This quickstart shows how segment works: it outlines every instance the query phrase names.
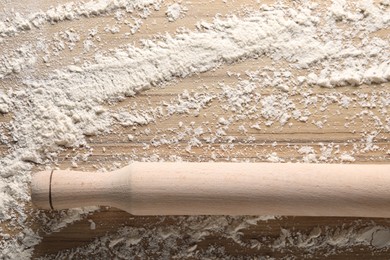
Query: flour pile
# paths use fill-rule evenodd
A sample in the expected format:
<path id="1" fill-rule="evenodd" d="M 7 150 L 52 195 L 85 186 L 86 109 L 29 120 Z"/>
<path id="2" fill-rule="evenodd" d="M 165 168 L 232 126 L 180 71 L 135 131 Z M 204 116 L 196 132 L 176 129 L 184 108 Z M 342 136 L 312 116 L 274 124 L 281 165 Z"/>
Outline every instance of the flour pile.
<path id="1" fill-rule="evenodd" d="M 147 125 L 159 120 L 187 114 L 196 117 L 214 101 L 220 102 L 221 109 L 231 116 L 219 115 L 215 125 L 190 126 L 182 125 L 173 137 L 167 138 L 158 134 L 145 148 L 179 144 L 188 139 L 185 149 L 189 154 L 194 148 L 207 150 L 207 145 L 222 139 L 221 153 L 239 148 L 236 137 L 228 133 L 232 127 L 249 137 L 242 143 L 253 144 L 259 137 L 252 133 L 273 127 L 288 127 L 305 124 L 321 129 L 328 125 L 326 112 L 322 118 L 316 118 L 312 111 L 316 109 L 322 113 L 335 104 L 341 111 L 353 106 L 361 108 L 361 115 L 346 119 L 345 128 L 355 124 L 359 119 L 370 117 L 369 126 L 375 126 L 374 130 L 362 134 L 363 146 L 356 145 L 346 152 L 340 144 L 319 145 L 318 149 L 308 146 L 290 148 L 306 162 L 354 162 L 356 157 L 374 151 L 387 152 L 386 147 L 375 143 L 375 139 L 390 130 L 390 118 L 386 111 L 390 105 L 389 92 L 375 87 L 390 82 L 390 36 L 381 37 L 378 32 L 389 29 L 390 21 L 390 8 L 386 0 L 374 5 L 371 1 L 363 1 L 352 5 L 344 1 L 335 1 L 327 8 L 315 3 L 306 3 L 296 8 L 280 3 L 273 5 L 258 5 L 256 9 L 246 10 L 244 15 L 216 16 L 212 22 L 198 21 L 196 31 L 182 28 L 176 33 L 141 39 L 140 47 L 130 43 L 107 51 L 96 48 L 91 59 L 81 63 L 80 58 L 74 58 L 74 64 L 67 64 L 44 75 L 37 74 L 33 71 L 57 56 L 67 55 L 67 51 L 80 48 L 89 53 L 92 47 L 102 44 L 97 29 L 90 28 L 86 41 L 80 40 L 80 32 L 70 30 L 46 38 L 42 36 L 32 43 L 24 44 L 1 55 L 0 78 L 8 83 L 0 87 L 0 113 L 13 118 L 0 124 L 0 141 L 4 150 L 0 162 L 0 194 L 1 247 L 4 258 L 28 258 L 40 240 L 29 216 L 36 215 L 43 218 L 40 212 L 28 210 L 30 201 L 29 186 L 32 173 L 40 169 L 57 167 L 61 153 L 74 149 L 86 152 L 81 157 L 86 161 L 93 152 L 87 138 L 113 132 L 117 123 L 125 127 Z M 113 253 L 119 257 L 148 257 L 162 251 L 161 257 L 189 257 L 202 258 L 225 254 L 223 248 L 209 247 L 203 252 L 195 245 L 213 232 L 250 248 L 259 248 L 263 246 L 261 241 L 242 242 L 240 230 L 249 227 L 251 218 L 200 218 L 176 219 L 184 225 L 169 226 L 167 230 L 155 230 L 124 228 L 91 244 L 87 251 L 75 249 L 70 254 L 88 256 L 91 252 L 106 257 Z M 37 33 L 65 20 L 82 22 L 90 17 L 113 16 L 117 22 L 108 32 L 120 34 L 123 23 L 129 26 L 132 35 L 142 29 L 143 21 L 161 9 L 161 1 L 117 1 L 102 0 L 83 3 L 70 3 L 24 16 L 17 12 L 0 24 L 0 44 L 7 44 L 21 33 Z M 244 75 L 227 72 L 229 77 L 236 80 L 235 84 L 221 82 L 215 86 L 201 86 L 201 93 L 185 91 L 169 102 L 145 109 L 124 110 L 112 108 L 112 105 L 169 82 L 172 88 L 178 78 L 187 78 L 228 65 L 245 62 L 249 59 L 265 59 L 269 65 L 246 71 Z M 312 231 L 310 237 L 283 230 L 279 239 L 270 247 L 274 250 L 295 246 L 311 251 L 331 245 L 341 248 L 356 245 L 367 245 L 379 248 L 390 247 L 390 231 L 386 228 L 372 225 L 366 230 L 352 227 L 344 236 L 345 241 L 334 242 L 335 230 Z M 314 94 L 311 88 L 328 87 L 371 85 L 376 90 L 371 93 L 356 93 L 355 99 L 337 91 Z M 173 22 L 191 10 L 177 3 L 168 6 L 166 13 L 169 21 Z M 54 224 L 47 222 L 45 228 L 53 230 L 64 225 L 69 218 L 74 221 L 92 209 L 86 209 L 73 218 L 70 210 Z M 260 155 L 258 151 L 257 159 L 276 162 L 289 160 L 275 153 Z M 232 161 L 244 160 L 255 147 L 243 150 L 228 159 Z M 167 159 L 180 160 L 179 155 L 164 159 L 151 153 L 145 159 L 134 155 L 134 159 L 153 160 Z M 171 251 L 185 235 L 190 236 L 176 253 Z M 210 153 L 210 158 L 217 160 L 221 157 L 216 149 Z M 263 90 L 276 92 L 270 95 L 258 94 Z M 245 125 L 244 119 L 256 120 L 253 124 Z M 384 239 L 373 240 L 382 231 Z M 149 244 L 149 247 L 134 247 L 140 243 Z M 14 77 L 17 87 L 7 82 Z M 370 108 L 381 109 L 376 115 Z M 13 236 L 8 232 L 14 228 Z M 144 135 L 151 134 L 145 129 Z"/>
<path id="2" fill-rule="evenodd" d="M 166 15 L 167 15 L 169 21 L 171 22 L 175 21 L 180 18 L 183 18 L 185 14 L 188 9 L 184 6 L 178 3 L 174 3 L 174 4 L 169 5 L 166 11 Z"/>

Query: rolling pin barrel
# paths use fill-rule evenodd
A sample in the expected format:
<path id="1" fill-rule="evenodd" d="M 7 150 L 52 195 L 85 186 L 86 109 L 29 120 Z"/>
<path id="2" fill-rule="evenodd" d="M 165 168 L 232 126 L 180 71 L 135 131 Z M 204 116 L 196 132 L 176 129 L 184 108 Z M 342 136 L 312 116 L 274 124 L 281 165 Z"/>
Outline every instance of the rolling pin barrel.
<path id="1" fill-rule="evenodd" d="M 284 215 L 307 216 L 344 216 L 367 217 L 390 217 L 390 165 L 303 164 L 297 163 L 286 163 L 280 164 L 268 163 L 178 163 L 158 162 L 160 163 L 135 163 L 116 171 L 108 173 L 95 173 L 57 170 L 39 172 L 32 177 L 32 201 L 37 207 L 45 209 L 62 209 L 86 206 L 101 205 L 117 207 L 135 215 Z"/>

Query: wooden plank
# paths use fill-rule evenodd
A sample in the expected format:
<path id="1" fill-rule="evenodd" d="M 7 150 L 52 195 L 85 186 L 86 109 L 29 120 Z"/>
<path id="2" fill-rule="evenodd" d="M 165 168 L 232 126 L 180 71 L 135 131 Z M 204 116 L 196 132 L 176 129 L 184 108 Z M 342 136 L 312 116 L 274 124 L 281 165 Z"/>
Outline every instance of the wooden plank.
<path id="1" fill-rule="evenodd" d="M 318 112 L 318 107 L 309 106 L 308 111 L 313 113 L 309 122 L 304 123 L 291 119 L 292 126 L 282 126 L 277 122 L 269 127 L 262 126 L 260 130 L 249 127 L 257 121 L 256 116 L 232 123 L 225 135 L 236 138 L 232 147 L 220 147 L 228 143 L 227 137 L 218 137 L 214 143 L 192 148 L 190 152 L 184 151 L 191 136 L 187 135 L 177 143 L 153 147 L 152 141 L 164 135 L 167 139 L 177 137 L 179 121 L 187 126 L 194 122 L 194 126 L 210 127 L 211 131 L 203 136 L 212 135 L 219 126 L 217 122 L 220 116 L 227 118 L 235 114 L 222 108 L 224 100 L 213 100 L 197 116 L 193 113 L 158 117 L 155 122 L 145 126 L 124 127 L 117 123 L 111 132 L 87 138 L 89 147 L 71 150 L 66 148 L 59 155 L 57 165 L 61 168 L 68 168 L 76 156 L 80 157 L 89 151 L 93 150 L 87 161 L 77 160 L 78 170 L 91 170 L 104 167 L 108 169 L 127 164 L 129 160 L 138 160 L 156 155 L 160 159 L 169 160 L 172 154 L 189 161 L 206 161 L 211 160 L 222 161 L 235 159 L 239 160 L 266 161 L 268 155 L 274 152 L 282 159 L 289 161 L 303 160 L 304 154 L 299 153 L 299 147 L 312 146 L 318 158 L 321 153 L 321 145 L 340 146 L 338 156 L 344 151 L 352 151 L 355 144 L 361 149 L 365 146 L 364 134 L 378 129 L 370 115 L 364 115 L 353 121 L 349 127 L 344 126 L 363 109 L 358 102 L 357 93 L 388 93 L 389 84 L 374 86 L 348 87 L 335 89 L 313 88 L 301 89 L 301 92 L 310 91 L 314 94 L 324 94 L 341 93 L 354 100 L 352 105 L 346 110 L 335 104 L 329 104 L 324 112 Z M 119 210 L 102 208 L 99 212 L 92 213 L 82 220 L 73 223 L 55 233 L 45 234 L 39 222 L 32 223 L 33 229 L 40 232 L 43 238 L 42 242 L 34 248 L 34 257 L 50 254 L 53 258 L 59 251 L 87 245 L 96 239 L 106 234 L 115 234 L 120 227 L 158 227 L 175 224 L 175 218 L 169 218 L 162 223 L 160 217 L 134 217 L 127 213 Z M 270 63 L 269 58 L 252 59 L 236 64 L 224 65 L 214 71 L 192 76 L 160 88 L 154 88 L 116 104 L 106 104 L 106 108 L 112 111 L 120 109 L 132 112 L 134 105 L 138 110 L 162 106 L 162 102 L 176 102 L 177 97 L 185 90 L 194 91 L 199 93 L 211 91 L 217 94 L 222 92 L 217 83 L 235 84 L 238 79 L 227 75 L 227 71 L 244 75 L 246 70 L 255 70 Z M 154 13 L 145 21 L 140 31 L 129 39 L 122 37 L 124 31 L 129 28 L 123 27 L 120 34 L 105 33 L 102 29 L 99 33 L 103 44 L 99 48 L 106 51 L 134 41 L 152 36 L 165 31 L 173 33 L 182 26 L 193 29 L 196 22 L 200 20 L 211 21 L 216 13 L 225 14 L 239 10 L 246 4 L 257 6 L 256 1 L 233 1 L 194 1 L 187 4 L 189 9 L 185 18 L 172 23 L 168 22 L 163 10 Z M 265 238 L 264 243 L 270 245 L 279 237 L 282 228 L 296 230 L 306 234 L 315 227 L 343 228 L 353 225 L 358 228 L 374 223 L 388 227 L 389 219 L 283 217 L 279 219 L 261 222 L 244 231 L 244 240 Z M 261 256 L 280 258 L 291 256 L 298 258 L 322 258 L 325 252 L 319 251 L 308 255 L 305 250 L 298 248 L 287 248 L 283 251 L 274 251 L 269 247 L 253 249 L 233 243 L 228 239 L 211 234 L 197 244 L 200 249 L 212 244 L 224 246 L 231 256 L 247 258 L 255 258 Z M 41 29 L 21 34 L 2 44 L 2 52 L 12 51 L 17 46 L 30 41 L 41 35 L 51 39 L 53 34 L 66 29 L 72 28 L 83 34 L 98 24 L 101 28 L 113 21 L 112 14 L 80 20 L 67 21 L 52 25 L 45 25 Z M 44 77 L 51 71 L 73 63 L 74 58 L 82 57 L 84 61 L 92 60 L 93 52 L 84 54 L 81 45 L 72 50 L 64 50 L 58 59 L 51 62 L 49 67 L 39 60 L 37 69 L 13 76 L 0 81 L 0 89 L 23 88 L 22 80 L 24 76 Z M 383 130 L 376 138 L 377 150 L 357 154 L 355 163 L 388 163 L 390 146 L 388 141 L 389 133 Z M 381 259 L 388 258 L 388 250 L 379 250 L 373 255 L 372 248 L 359 246 L 346 249 L 332 255 L 332 259 L 344 259 L 361 257 L 367 259 Z M 0 7 L 13 7 L 26 12 L 47 8 L 54 3 L 48 0 L 33 1 L 27 5 L 20 1 L 12 0 Z M 274 89 L 257 89 L 256 93 L 263 96 L 284 93 Z M 304 109 L 301 93 L 289 97 L 299 109 Z M 364 109 L 372 112 L 385 122 L 386 118 L 378 107 Z M 11 114 L 0 115 L 0 124 L 8 125 L 12 118 Z M 328 120 L 321 129 L 310 121 L 324 119 Z M 0 156 L 5 156 L 8 152 L 8 146 L 0 144 Z M 237 127 L 242 124 L 246 126 L 248 133 L 240 132 Z M 388 29 L 378 33 L 379 37 L 388 35 Z M 47 215 L 60 216 L 60 212 L 46 212 Z M 96 223 L 96 229 L 90 229 L 90 220 Z M 129 134 L 134 135 L 134 140 L 127 139 Z M 289 4 L 296 5 L 295 1 L 285 1 Z M 249 136 L 255 137 L 253 141 L 248 141 Z M 36 166 L 34 172 L 38 171 L 42 167 Z M 260 104 L 252 104 L 260 108 Z M 202 88 L 205 84 L 209 89 Z M 274 1 L 260 1 L 265 3 Z"/>

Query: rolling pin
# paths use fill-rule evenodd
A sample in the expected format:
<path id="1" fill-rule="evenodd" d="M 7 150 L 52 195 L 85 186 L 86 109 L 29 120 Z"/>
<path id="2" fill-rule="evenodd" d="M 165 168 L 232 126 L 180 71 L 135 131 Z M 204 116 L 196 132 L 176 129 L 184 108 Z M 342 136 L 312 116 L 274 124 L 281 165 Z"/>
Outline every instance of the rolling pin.
<path id="1" fill-rule="evenodd" d="M 100 205 L 116 207 L 135 215 L 282 215 L 305 216 L 343 216 L 366 217 L 390 217 L 390 165 L 322 164 L 287 163 L 220 163 L 208 162 L 204 163 L 172 162 L 145 163 L 137 162 L 116 171 L 105 173 L 58 170 L 38 172 L 32 176 L 32 202 L 40 209 L 65 209 L 78 207 Z"/>

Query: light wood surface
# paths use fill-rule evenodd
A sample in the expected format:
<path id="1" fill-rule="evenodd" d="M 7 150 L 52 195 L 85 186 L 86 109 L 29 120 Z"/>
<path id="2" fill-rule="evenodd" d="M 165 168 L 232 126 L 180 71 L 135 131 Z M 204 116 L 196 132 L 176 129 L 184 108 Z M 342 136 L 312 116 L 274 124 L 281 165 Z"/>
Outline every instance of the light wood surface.
<path id="1" fill-rule="evenodd" d="M 374 150 L 355 154 L 355 163 L 376 164 L 385 164 L 389 162 L 389 133 L 377 126 L 374 116 L 386 123 L 386 117 L 379 106 L 361 107 L 359 94 L 367 95 L 367 101 L 373 94 L 380 95 L 387 94 L 390 86 L 386 83 L 371 86 L 349 87 L 334 89 L 313 88 L 309 87 L 301 89 L 301 93 L 332 95 L 343 94 L 350 98 L 352 103 L 348 109 L 341 108 L 336 104 L 329 104 L 323 112 L 313 105 L 306 108 L 312 114 L 308 123 L 294 121 L 292 127 L 282 127 L 278 124 L 258 130 L 249 128 L 247 134 L 236 130 L 241 123 L 248 126 L 256 122 L 256 119 L 247 119 L 233 123 L 227 131 L 227 136 L 235 136 L 234 146 L 226 147 L 227 140 L 222 138 L 216 139 L 214 143 L 201 147 L 193 147 L 190 153 L 184 150 L 191 136 L 186 136 L 176 144 L 156 147 L 150 145 L 156 137 L 164 135 L 168 138 L 174 136 L 180 121 L 185 125 L 205 126 L 204 122 L 209 121 L 208 127 L 214 131 L 218 127 L 214 124 L 220 115 L 226 118 L 235 114 L 230 111 L 226 111 L 221 108 L 221 101 L 214 100 L 198 113 L 192 113 L 159 118 L 156 122 L 146 126 L 126 127 L 117 124 L 111 132 L 103 135 L 87 137 L 90 148 L 66 149 L 60 153 L 56 165 L 62 169 L 72 168 L 72 159 L 89 153 L 87 161 L 77 160 L 77 171 L 94 171 L 103 167 L 109 170 L 127 165 L 129 160 L 141 161 L 152 156 L 159 159 L 169 160 L 172 155 L 179 156 L 185 161 L 206 162 L 212 158 L 216 161 L 247 160 L 253 162 L 265 162 L 269 154 L 275 152 L 282 160 L 295 162 L 301 161 L 304 155 L 297 151 L 296 147 L 311 146 L 317 154 L 321 154 L 321 148 L 331 146 L 340 154 L 345 151 L 353 151 L 355 146 L 360 148 L 366 146 L 366 135 L 376 130 L 375 143 L 378 147 Z M 42 242 L 34 250 L 35 257 L 50 254 L 54 257 L 57 252 L 79 246 L 85 246 L 96 238 L 114 233 L 122 226 L 138 227 L 145 226 L 152 228 L 174 223 L 177 219 L 169 218 L 162 222 L 158 217 L 134 217 L 128 213 L 114 208 L 108 209 L 104 207 L 98 212 L 94 212 L 81 221 L 77 221 L 55 233 L 47 234 L 41 230 L 41 223 L 32 223 L 33 229 L 40 232 L 43 237 Z M 213 91 L 218 92 L 217 82 L 232 84 L 237 83 L 237 77 L 229 77 L 226 72 L 239 73 L 245 78 L 245 70 L 266 66 L 270 63 L 269 59 L 261 58 L 229 65 L 224 65 L 216 70 L 184 79 L 179 79 L 174 84 L 161 88 L 155 88 L 124 100 L 117 104 L 106 104 L 109 110 L 156 107 L 163 102 L 169 103 L 185 90 L 198 92 Z M 284 217 L 261 223 L 243 231 L 246 239 L 263 237 L 265 243 L 271 245 L 280 235 L 282 229 L 293 229 L 306 234 L 315 227 L 345 230 L 350 226 L 364 227 L 373 223 L 389 227 L 389 219 L 329 217 Z M 185 18 L 172 23 L 168 22 L 164 13 L 164 8 L 145 21 L 140 32 L 132 36 L 130 40 L 136 42 L 141 38 L 146 38 L 160 32 L 174 32 L 183 25 L 193 30 L 195 22 L 201 20 L 211 21 L 213 16 L 217 13 L 225 14 L 240 9 L 241 5 L 248 4 L 256 6 L 255 1 L 227 1 L 227 5 L 221 1 L 194 1 L 187 5 L 189 10 Z M 71 27 L 83 33 L 97 25 L 102 27 L 114 21 L 112 14 L 94 18 L 71 21 L 45 26 L 41 29 L 23 33 L 4 43 L 2 51 L 13 50 L 16 46 L 33 41 L 41 34 L 51 38 L 54 33 Z M 308 256 L 303 248 L 290 248 L 280 251 L 274 251 L 267 247 L 256 249 L 244 247 L 227 239 L 222 239 L 211 234 L 198 244 L 198 249 L 206 248 L 209 244 L 223 245 L 230 255 L 252 258 L 261 256 L 280 257 L 294 256 L 300 259 Z M 37 70 L 8 77 L 0 82 L 0 88 L 6 89 L 11 86 L 16 89 L 23 87 L 21 79 L 26 76 L 42 76 L 57 68 L 61 68 L 72 63 L 74 57 L 80 57 L 83 48 L 77 47 L 72 51 L 65 49 L 57 59 L 51 62 L 50 67 L 39 61 Z M 359 247 L 344 249 L 334 249 L 338 252 L 332 255 L 332 259 L 351 259 L 359 257 L 365 259 L 388 259 L 388 250 L 378 250 L 374 252 L 372 247 Z M 12 0 L 0 3 L 1 7 L 14 7 L 28 12 L 46 8 L 54 3 L 48 0 L 32 1 L 27 4 L 21 1 Z M 102 39 L 101 49 L 115 48 L 123 44 L 129 43 L 129 39 L 101 30 L 99 34 Z M 296 93 L 289 98 L 300 108 L 304 108 L 304 95 Z M 259 89 L 255 91 L 264 97 L 281 92 L 274 89 Z M 7 125 L 14 115 L 10 114 L 0 115 L 0 123 Z M 6 145 L 0 144 L 0 157 L 9 152 Z M 319 251 L 309 255 L 321 259 L 326 252 Z M 318 120 L 326 121 L 321 129 L 313 123 Z M 61 212 L 47 212 L 48 216 L 59 217 Z M 389 30 L 382 30 L 378 36 L 387 37 Z M 89 220 L 96 222 L 96 229 L 91 230 Z M 92 57 L 91 53 L 81 55 L 86 61 Z M 43 170 L 38 164 L 34 169 L 34 173 Z M 256 137 L 254 141 L 248 142 L 248 136 Z M 128 134 L 134 135 L 134 140 L 129 141 Z M 286 1 L 293 6 L 297 1 Z M 373 114 L 362 113 L 365 110 Z M 209 86 L 208 90 L 201 86 Z M 355 118 L 351 124 L 351 118 Z"/>
<path id="2" fill-rule="evenodd" d="M 45 171 L 34 174 L 32 182 L 32 203 L 43 209 L 65 209 L 100 205 L 115 207 L 132 214 L 149 216 L 158 215 L 263 215 L 310 216 L 390 217 L 390 165 L 365 165 L 282 163 L 221 163 L 207 162 L 199 163 L 177 162 L 135 162 L 128 166 L 109 173 L 66 171 Z"/>

